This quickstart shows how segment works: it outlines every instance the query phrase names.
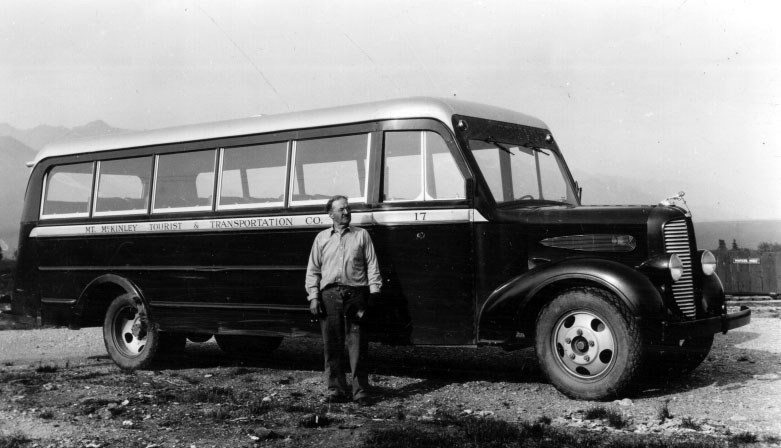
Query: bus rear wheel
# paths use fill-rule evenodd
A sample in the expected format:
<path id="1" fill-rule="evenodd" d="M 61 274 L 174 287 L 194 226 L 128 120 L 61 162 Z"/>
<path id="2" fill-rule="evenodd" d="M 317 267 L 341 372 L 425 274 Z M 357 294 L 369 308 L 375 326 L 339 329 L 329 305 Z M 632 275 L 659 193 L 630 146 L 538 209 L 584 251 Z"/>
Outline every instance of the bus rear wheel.
<path id="1" fill-rule="evenodd" d="M 261 358 L 266 356 L 278 348 L 282 341 L 283 337 L 254 336 L 244 335 L 214 335 L 218 345 L 225 353 L 233 357 L 246 359 L 249 358 Z"/>
<path id="2" fill-rule="evenodd" d="M 594 400 L 616 397 L 630 389 L 639 375 L 643 352 L 641 333 L 629 310 L 617 297 L 599 288 L 587 287 L 577 287 L 564 291 L 543 307 L 537 318 L 535 348 L 540 366 L 549 380 L 559 391 L 572 398 Z"/>
<path id="3" fill-rule="evenodd" d="M 121 368 L 127 370 L 143 369 L 149 367 L 152 363 L 163 338 L 157 327 L 148 317 L 142 304 L 130 294 L 123 294 L 113 300 L 106 313 L 103 326 L 103 336 L 105 345 L 110 358 Z M 170 346 L 172 341 L 163 342 L 163 347 Z"/>

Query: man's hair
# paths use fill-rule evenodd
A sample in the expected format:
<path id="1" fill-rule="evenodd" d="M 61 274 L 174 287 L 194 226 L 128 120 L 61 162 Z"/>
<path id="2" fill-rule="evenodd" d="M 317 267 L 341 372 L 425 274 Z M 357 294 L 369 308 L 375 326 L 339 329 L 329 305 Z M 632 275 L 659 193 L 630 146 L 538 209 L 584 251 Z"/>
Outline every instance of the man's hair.
<path id="1" fill-rule="evenodd" d="M 333 202 L 344 199 L 342 200 L 348 201 L 348 198 L 342 195 L 335 195 L 328 200 L 326 206 L 326 213 L 330 213 L 332 206 Z"/>

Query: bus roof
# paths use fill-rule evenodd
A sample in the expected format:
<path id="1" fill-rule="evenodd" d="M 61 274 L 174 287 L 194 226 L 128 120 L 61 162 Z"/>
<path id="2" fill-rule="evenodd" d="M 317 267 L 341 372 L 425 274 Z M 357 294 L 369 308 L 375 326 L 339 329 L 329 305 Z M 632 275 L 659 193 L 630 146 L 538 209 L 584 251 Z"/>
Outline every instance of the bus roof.
<path id="1" fill-rule="evenodd" d="M 29 165 L 33 166 L 45 159 L 52 157 L 148 146 L 177 143 L 309 128 L 384 120 L 415 118 L 431 118 L 439 120 L 452 130 L 452 116 L 456 114 L 477 117 L 547 129 L 546 123 L 533 117 L 506 109 L 460 100 L 423 97 L 413 97 L 304 111 L 254 117 L 209 123 L 181 126 L 145 131 L 131 132 L 101 137 L 71 140 L 50 144 L 44 147 Z"/>

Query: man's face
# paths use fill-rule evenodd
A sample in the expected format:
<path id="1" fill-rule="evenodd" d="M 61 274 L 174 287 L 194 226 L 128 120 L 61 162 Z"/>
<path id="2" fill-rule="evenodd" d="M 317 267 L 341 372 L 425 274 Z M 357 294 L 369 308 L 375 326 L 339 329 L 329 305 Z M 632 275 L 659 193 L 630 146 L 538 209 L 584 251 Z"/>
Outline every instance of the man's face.
<path id="1" fill-rule="evenodd" d="M 333 221 L 334 225 L 339 226 L 345 226 L 349 225 L 351 220 L 350 209 L 347 201 L 343 199 L 340 199 L 333 202 L 331 210 L 329 214 Z"/>

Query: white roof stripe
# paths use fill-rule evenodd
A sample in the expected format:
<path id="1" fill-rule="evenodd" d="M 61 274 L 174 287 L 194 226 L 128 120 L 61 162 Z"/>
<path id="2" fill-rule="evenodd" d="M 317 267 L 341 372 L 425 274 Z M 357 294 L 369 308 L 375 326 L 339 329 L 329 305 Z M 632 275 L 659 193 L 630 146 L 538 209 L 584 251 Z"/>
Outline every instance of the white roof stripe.
<path id="1" fill-rule="evenodd" d="M 441 121 L 452 130 L 452 115 L 457 114 L 520 124 L 547 129 L 546 123 L 533 117 L 506 109 L 459 100 L 422 97 L 416 97 L 367 103 L 330 108 L 255 117 L 225 121 L 119 134 L 96 138 L 73 140 L 46 145 L 37 155 L 33 164 L 51 157 L 112 150 L 238 136 L 380 120 L 415 118 L 432 118 Z"/>

